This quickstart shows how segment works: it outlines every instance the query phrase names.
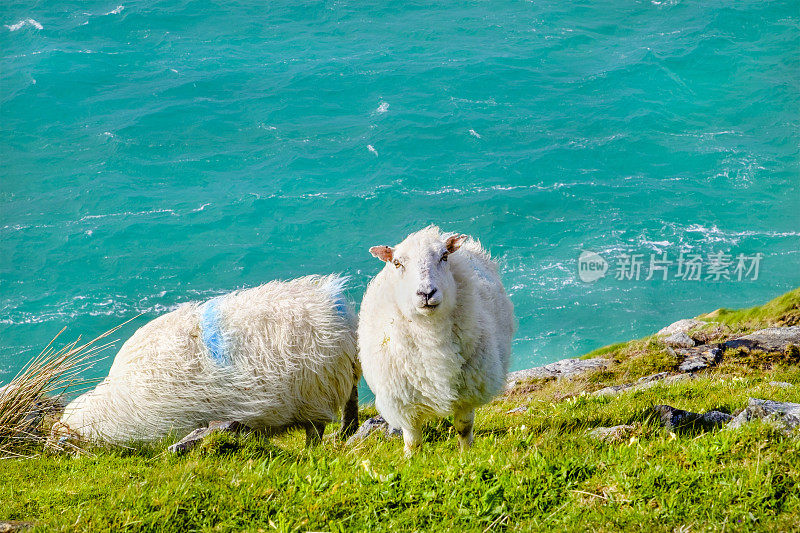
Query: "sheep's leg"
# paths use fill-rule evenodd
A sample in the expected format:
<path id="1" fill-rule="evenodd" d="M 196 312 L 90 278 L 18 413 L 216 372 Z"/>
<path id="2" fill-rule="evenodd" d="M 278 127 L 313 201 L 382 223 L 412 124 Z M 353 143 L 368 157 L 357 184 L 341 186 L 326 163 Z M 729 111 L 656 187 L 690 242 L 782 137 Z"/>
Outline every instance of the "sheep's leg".
<path id="1" fill-rule="evenodd" d="M 416 428 L 411 428 L 403 427 L 402 431 L 404 442 L 404 450 L 406 455 L 410 455 L 422 442 L 422 434 L 420 429 Z"/>
<path id="2" fill-rule="evenodd" d="M 354 385 L 349 398 L 343 407 L 342 416 L 341 434 L 346 437 L 355 432 L 358 426 L 358 392 L 357 385 Z"/>
<path id="3" fill-rule="evenodd" d="M 303 425 L 306 432 L 306 448 L 320 443 L 325 429 L 325 422 L 307 422 Z"/>
<path id="4" fill-rule="evenodd" d="M 455 413 L 454 420 L 454 427 L 458 434 L 460 447 L 463 452 L 473 444 L 474 410 L 459 412 Z"/>

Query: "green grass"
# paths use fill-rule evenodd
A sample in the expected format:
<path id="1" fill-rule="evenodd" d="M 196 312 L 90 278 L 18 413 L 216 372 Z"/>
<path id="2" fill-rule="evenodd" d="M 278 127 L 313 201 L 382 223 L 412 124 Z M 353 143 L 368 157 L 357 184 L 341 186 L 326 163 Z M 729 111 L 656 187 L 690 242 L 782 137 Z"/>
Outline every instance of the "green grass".
<path id="1" fill-rule="evenodd" d="M 797 288 L 774 299 L 762 305 L 740 310 L 732 310 L 723 308 L 699 317 L 704 320 L 720 322 L 738 328 L 753 330 L 773 326 L 788 326 L 800 324 L 800 288 Z"/>
<path id="2" fill-rule="evenodd" d="M 475 447 L 460 455 L 451 428 L 442 423 L 428 427 L 426 444 L 419 454 L 405 459 L 400 441 L 375 437 L 351 449 L 333 440 L 313 449 L 305 449 L 303 433 L 295 432 L 267 441 L 254 437 L 221 437 L 182 458 L 165 453 L 163 444 L 132 450 L 94 449 L 94 455 L 59 455 L 4 462 L 0 504 L 1 518 L 34 521 L 41 530 L 293 530 L 359 531 L 485 529 L 583 531 L 587 528 L 608 531 L 641 529 L 656 531 L 719 529 L 738 531 L 760 529 L 787 530 L 800 527 L 800 442 L 757 424 L 740 431 L 719 431 L 697 435 L 675 435 L 647 423 L 645 412 L 651 405 L 665 403 L 693 411 L 715 409 L 731 412 L 744 406 L 748 396 L 800 402 L 800 387 L 786 390 L 766 385 L 771 379 L 787 380 L 800 385 L 800 369 L 792 366 L 751 377 L 708 378 L 606 398 L 583 395 L 556 402 L 544 389 L 529 396 L 500 399 L 479 411 Z M 633 440 L 607 444 L 586 436 L 588 428 L 625 423 L 635 425 Z M 504 414 L 521 403 L 530 407 L 524 414 Z"/>
<path id="3" fill-rule="evenodd" d="M 475 446 L 460 454 L 452 428 L 446 421 L 428 426 L 424 448 L 410 458 L 403 455 L 401 440 L 373 437 L 351 448 L 333 437 L 314 449 L 305 449 L 301 430 L 267 440 L 254 436 L 218 435 L 184 457 L 176 457 L 166 452 L 167 442 L 130 448 L 92 448 L 86 455 L 47 454 L 31 459 L 1 461 L 0 519 L 33 522 L 37 531 L 477 531 L 800 531 L 800 438 L 786 436 L 758 422 L 735 431 L 723 429 L 700 434 L 675 434 L 654 425 L 646 414 L 651 406 L 662 403 L 697 412 L 714 409 L 732 413 L 744 407 L 748 397 L 800 402 L 800 365 L 780 358 L 755 366 L 733 358 L 694 379 L 608 397 L 595 397 L 586 392 L 671 366 L 657 340 L 648 338 L 612 346 L 604 354 L 619 361 L 611 369 L 570 380 L 533 380 L 477 411 Z M 601 442 L 587 435 L 592 427 L 632 424 L 632 433 L 616 443 Z M 742 315 L 750 324 L 775 318 L 766 312 Z M 786 389 L 769 385 L 769 381 L 788 381 L 796 386 Z M 505 413 L 520 404 L 529 407 L 523 414 Z M 362 409 L 361 419 L 375 414 L 373 407 Z"/>

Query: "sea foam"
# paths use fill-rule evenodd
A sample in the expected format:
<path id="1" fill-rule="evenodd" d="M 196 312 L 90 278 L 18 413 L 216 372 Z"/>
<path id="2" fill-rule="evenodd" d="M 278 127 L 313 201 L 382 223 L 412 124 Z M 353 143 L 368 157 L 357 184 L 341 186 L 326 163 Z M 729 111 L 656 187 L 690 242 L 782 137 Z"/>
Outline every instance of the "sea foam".
<path id="1" fill-rule="evenodd" d="M 42 30 L 44 26 L 32 18 L 26 18 L 12 25 L 4 26 L 13 32 L 21 29 L 26 26 L 30 26 L 38 30 Z"/>

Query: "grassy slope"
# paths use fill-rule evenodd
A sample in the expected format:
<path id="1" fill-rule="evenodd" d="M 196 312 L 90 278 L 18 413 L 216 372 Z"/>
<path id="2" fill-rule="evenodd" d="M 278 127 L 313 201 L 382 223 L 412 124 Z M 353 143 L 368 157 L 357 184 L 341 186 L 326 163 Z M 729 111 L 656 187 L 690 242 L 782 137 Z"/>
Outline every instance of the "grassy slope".
<path id="1" fill-rule="evenodd" d="M 690 335 L 699 343 L 716 343 L 768 327 L 800 325 L 800 287 L 769 301 L 763 305 L 741 310 L 720 309 L 696 318 L 707 323 L 691 331 Z M 637 378 L 664 371 L 676 371 L 679 362 L 674 354 L 666 348 L 661 339 L 652 335 L 644 338 L 602 347 L 586 354 L 583 358 L 603 357 L 612 360 L 613 364 L 606 371 L 587 376 L 588 380 L 600 383 L 604 386 L 635 381 Z M 758 364 L 765 361 L 782 360 L 786 363 L 800 363 L 796 353 L 769 356 L 759 353 L 754 354 L 762 358 L 745 357 L 744 353 L 727 353 L 725 360 L 717 371 L 741 372 L 769 368 L 770 364 Z M 586 389 L 591 390 L 601 387 L 589 385 Z"/>
<path id="2" fill-rule="evenodd" d="M 270 441 L 219 436 L 202 449 L 180 458 L 164 453 L 165 443 L 128 451 L 97 449 L 92 456 L 43 456 L 29 460 L 4 460 L 0 472 L 0 519 L 34 521 L 41 530 L 345 530 L 533 530 L 598 531 L 753 530 L 800 530 L 800 439 L 786 437 L 759 423 L 737 431 L 722 430 L 698 435 L 676 435 L 650 425 L 643 413 L 651 405 L 664 403 L 695 411 L 714 409 L 730 412 L 743 407 L 749 396 L 800 402 L 800 366 L 782 360 L 770 368 L 731 360 L 696 380 L 624 394 L 610 399 L 580 393 L 671 366 L 659 342 L 649 338 L 597 351 L 618 361 L 610 370 L 570 381 L 535 380 L 478 411 L 475 447 L 460 455 L 448 423 L 429 426 L 424 450 L 410 458 L 403 458 L 401 442 L 375 437 L 351 449 L 332 439 L 314 450 L 303 449 L 304 435 L 295 431 Z M 800 289 L 762 307 L 723 314 L 731 330 L 748 330 L 780 320 L 798 309 Z M 587 436 L 588 427 L 633 423 L 633 436 L 617 443 L 602 443 Z M 767 384 L 774 379 L 796 384 L 787 390 Z M 505 414 L 518 405 L 530 406 L 524 414 Z M 375 413 L 367 408 L 361 418 Z"/>

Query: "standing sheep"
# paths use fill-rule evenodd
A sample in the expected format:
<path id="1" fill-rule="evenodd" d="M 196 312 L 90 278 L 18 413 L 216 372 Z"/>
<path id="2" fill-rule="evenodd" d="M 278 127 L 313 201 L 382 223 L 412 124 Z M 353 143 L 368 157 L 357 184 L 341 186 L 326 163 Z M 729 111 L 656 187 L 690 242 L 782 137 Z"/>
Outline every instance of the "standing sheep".
<path id="1" fill-rule="evenodd" d="M 341 295 L 346 279 L 332 276 L 309 276 L 285 282 L 276 281 L 217 297 L 204 303 L 189 303 L 146 324 L 124 343 L 114 361 L 107 378 L 94 389 L 80 396 L 67 406 L 60 423 L 61 432 L 73 432 L 83 437 L 117 442 L 158 439 L 174 431 L 191 430 L 215 420 L 235 420 L 272 434 L 293 426 L 304 426 L 308 444 L 320 441 L 326 424 L 337 417 L 337 411 L 344 406 L 343 431 L 349 431 L 357 426 L 357 382 L 361 374 L 356 353 L 356 317 Z"/>
<path id="2" fill-rule="evenodd" d="M 473 442 L 474 409 L 490 401 L 504 386 L 509 364 L 512 337 L 516 328 L 512 305 L 499 278 L 497 265 L 478 242 L 460 234 L 442 234 L 437 226 L 429 226 L 409 236 L 394 248 L 379 245 L 369 249 L 371 253 L 387 264 L 368 285 L 361 307 L 358 332 L 360 356 L 365 378 L 375 395 L 378 410 L 391 426 L 402 428 L 406 453 L 420 444 L 422 427 L 427 420 L 452 414 L 462 451 Z"/>

